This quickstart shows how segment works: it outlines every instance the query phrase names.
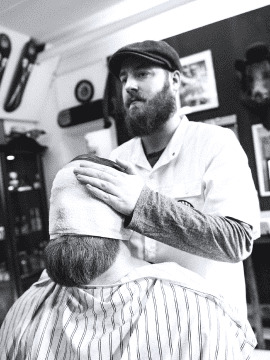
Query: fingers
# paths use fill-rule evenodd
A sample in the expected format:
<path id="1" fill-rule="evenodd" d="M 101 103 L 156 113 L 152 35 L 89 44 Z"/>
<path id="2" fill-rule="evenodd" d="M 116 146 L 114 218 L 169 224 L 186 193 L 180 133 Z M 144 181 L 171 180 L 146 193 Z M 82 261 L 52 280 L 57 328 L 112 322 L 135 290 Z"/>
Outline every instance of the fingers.
<path id="1" fill-rule="evenodd" d="M 125 169 L 125 171 L 127 174 L 136 175 L 137 173 L 137 172 L 134 165 L 132 163 L 125 160 L 120 159 L 116 159 L 116 163 L 120 165 L 121 167 Z"/>
<path id="2" fill-rule="evenodd" d="M 79 182 L 86 186 L 88 190 L 91 194 L 104 202 L 120 213 L 125 215 L 129 215 L 133 212 L 139 196 L 144 185 L 144 180 L 137 174 L 133 165 L 127 161 L 118 160 L 118 165 L 126 169 L 126 172 L 122 172 L 110 167 L 94 163 L 91 163 L 89 167 L 89 161 L 81 161 L 79 166 L 73 170 L 76 177 Z"/>
<path id="3" fill-rule="evenodd" d="M 81 166 L 79 167 L 74 169 L 73 171 L 78 180 L 79 180 L 78 176 L 82 176 L 83 181 L 85 182 L 86 178 L 84 177 L 99 179 L 105 181 L 112 182 L 110 183 L 115 183 L 116 179 L 120 177 L 122 173 L 114 169 L 108 168 L 110 167 L 105 167 L 105 169 L 101 168 L 93 167 L 87 167 Z"/>
<path id="4" fill-rule="evenodd" d="M 123 203 L 123 199 L 120 198 L 111 194 L 105 193 L 101 190 L 88 184 L 86 186 L 87 190 L 91 193 L 92 196 L 94 196 L 105 203 L 110 206 L 115 210 L 124 215 L 128 215 L 128 216 L 132 214 L 134 207 L 134 205 L 130 206 L 124 202 Z"/>
<path id="5" fill-rule="evenodd" d="M 91 184 L 87 184 L 86 187 L 91 194 L 92 195 L 93 195 L 97 198 L 109 205 L 112 206 L 113 201 L 113 196 L 110 194 L 106 193 L 98 188 L 90 185 Z"/>
<path id="6" fill-rule="evenodd" d="M 80 166 L 75 168 L 74 171 L 75 175 L 77 173 L 84 175 L 92 176 L 106 179 L 101 175 L 103 174 L 107 174 L 112 176 L 115 177 L 120 176 L 118 175 L 122 173 L 120 171 L 110 167 L 96 163 L 93 162 L 89 163 L 89 161 L 83 161 L 83 159 L 80 163 Z M 116 163 L 123 169 L 124 169 L 126 174 L 134 175 L 138 174 L 137 173 L 135 166 L 130 162 L 125 160 L 117 159 L 116 158 Z M 83 169 L 90 169 L 85 171 Z M 93 170 L 95 170 L 98 172 L 93 172 Z"/>
<path id="7" fill-rule="evenodd" d="M 105 195 L 109 194 L 114 195 L 116 195 L 117 192 L 115 187 L 114 186 L 114 185 L 109 182 L 102 180 L 98 178 L 86 176 L 80 174 L 76 176 L 78 181 L 83 184 L 85 185 L 89 185 L 90 186 L 90 190 L 97 189 L 98 191 L 99 196 L 98 196 L 100 199 L 100 192 L 101 192 Z M 97 195 L 95 194 L 94 194 L 95 196 Z M 91 193 L 93 192 L 92 190 Z"/>
<path id="8" fill-rule="evenodd" d="M 73 171 L 77 178 L 80 176 L 81 176 L 83 180 L 86 177 L 98 179 L 102 180 L 106 180 L 112 178 L 112 175 L 106 173 L 101 171 L 90 168 L 85 168 L 81 167 L 83 168 L 74 169 L 74 171 Z"/>
<path id="9" fill-rule="evenodd" d="M 113 176 L 117 176 L 115 175 L 119 173 L 119 171 L 107 166 L 99 164 L 93 162 L 89 163 L 88 161 L 81 161 L 79 167 L 77 167 L 74 169 L 74 173 L 79 173 L 83 174 L 83 169 L 89 169 L 89 172 L 93 170 L 94 170 L 98 171 L 94 174 L 96 174 L 99 172 L 109 174 Z M 86 175 L 86 172 L 85 173 Z"/>

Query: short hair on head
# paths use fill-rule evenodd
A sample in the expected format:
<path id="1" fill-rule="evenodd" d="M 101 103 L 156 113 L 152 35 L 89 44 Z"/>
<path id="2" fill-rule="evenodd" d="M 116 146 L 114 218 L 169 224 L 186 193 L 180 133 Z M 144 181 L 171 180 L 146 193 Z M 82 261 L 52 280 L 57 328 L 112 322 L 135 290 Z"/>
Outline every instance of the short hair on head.
<path id="1" fill-rule="evenodd" d="M 90 154 L 82 154 L 77 156 L 70 161 L 71 162 L 79 160 L 84 160 L 107 166 L 113 168 L 122 172 L 125 172 L 125 168 L 124 170 L 120 165 L 115 162 L 111 160 L 94 155 Z"/>

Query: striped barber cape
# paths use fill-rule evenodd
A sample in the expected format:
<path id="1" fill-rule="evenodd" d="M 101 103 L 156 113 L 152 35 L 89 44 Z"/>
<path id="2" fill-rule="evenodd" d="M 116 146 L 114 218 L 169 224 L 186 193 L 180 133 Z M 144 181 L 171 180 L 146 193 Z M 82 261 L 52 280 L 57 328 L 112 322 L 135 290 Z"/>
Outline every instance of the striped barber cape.
<path id="1" fill-rule="evenodd" d="M 177 359 L 190 360 L 232 360 L 249 359 L 251 353 L 256 344 L 256 340 L 247 319 L 239 319 L 237 313 L 226 304 L 202 277 L 173 263 L 164 263 L 144 266 L 133 271 L 116 284 L 105 286 L 89 286 L 82 288 L 69 288 L 60 286 L 51 281 L 45 270 L 39 280 L 15 302 L 6 317 L 0 331 L 0 360 L 8 360 L 75 360 L 79 359 L 106 360 L 130 359 L 153 360 Z"/>

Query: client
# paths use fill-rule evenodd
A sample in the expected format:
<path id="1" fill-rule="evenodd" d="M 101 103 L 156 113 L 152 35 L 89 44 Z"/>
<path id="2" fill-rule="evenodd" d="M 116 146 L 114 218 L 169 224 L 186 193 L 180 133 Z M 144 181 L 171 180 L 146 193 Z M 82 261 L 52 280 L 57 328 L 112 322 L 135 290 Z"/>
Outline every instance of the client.
<path id="1" fill-rule="evenodd" d="M 38 282 L 32 285 L 14 304 L 6 316 L 0 331 L 0 359 L 54 360 L 99 359 L 140 359 L 205 360 L 214 359 L 219 360 L 248 359 L 257 343 L 249 323 L 228 306 L 207 281 L 198 275 L 174 263 L 151 264 L 133 257 L 126 245 L 132 232 L 124 227 L 124 217 L 104 203 L 88 194 L 86 187 L 78 182 L 73 171 L 81 162 L 93 161 L 122 170 L 118 165 L 108 160 L 95 157 L 78 156 L 57 173 L 52 186 L 50 202 L 49 225 L 50 241 L 45 251 L 46 268 Z"/>

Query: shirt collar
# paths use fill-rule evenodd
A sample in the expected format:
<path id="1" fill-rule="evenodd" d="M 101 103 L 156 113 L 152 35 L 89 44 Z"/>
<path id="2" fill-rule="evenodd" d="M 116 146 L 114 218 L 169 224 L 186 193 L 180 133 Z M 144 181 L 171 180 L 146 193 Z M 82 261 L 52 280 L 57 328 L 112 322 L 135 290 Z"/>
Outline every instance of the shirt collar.
<path id="1" fill-rule="evenodd" d="M 186 116 L 183 116 L 180 122 L 173 135 L 164 151 L 159 159 L 153 168 L 154 169 L 156 169 L 168 163 L 178 156 L 179 153 L 183 144 L 186 132 L 189 122 L 189 121 Z"/>
<path id="2" fill-rule="evenodd" d="M 182 118 L 167 146 L 162 154 L 160 158 L 153 168 L 152 168 L 147 159 L 145 155 L 140 137 L 133 138 L 133 145 L 132 154 L 130 160 L 132 162 L 138 166 L 146 169 L 151 171 L 169 162 L 176 157 L 179 153 L 181 149 L 185 135 L 189 122 L 188 118 L 186 116 L 182 116 Z"/>

